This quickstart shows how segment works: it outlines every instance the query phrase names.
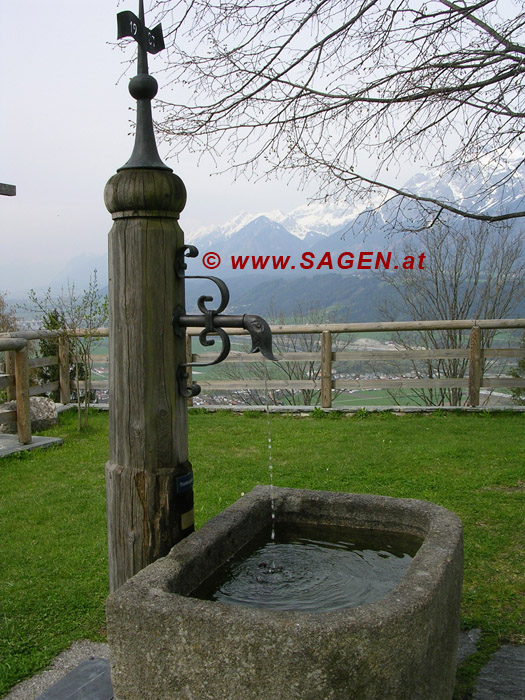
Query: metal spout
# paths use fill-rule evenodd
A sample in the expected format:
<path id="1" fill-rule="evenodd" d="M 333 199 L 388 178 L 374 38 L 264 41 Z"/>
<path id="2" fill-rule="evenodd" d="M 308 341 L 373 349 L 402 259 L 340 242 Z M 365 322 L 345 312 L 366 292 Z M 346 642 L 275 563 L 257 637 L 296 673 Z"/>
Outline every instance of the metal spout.
<path id="1" fill-rule="evenodd" d="M 243 326 L 250 334 L 252 342 L 252 347 L 249 353 L 255 353 L 260 351 L 263 356 L 268 360 L 277 361 L 272 349 L 272 334 L 268 323 L 261 317 L 257 315 L 251 315 L 245 314 L 243 317 Z"/>
<path id="2" fill-rule="evenodd" d="M 181 306 L 174 310 L 173 325 L 175 333 L 183 333 L 184 328 L 192 327 L 203 328 L 201 335 L 201 343 L 207 345 L 212 343 L 208 341 L 204 342 L 208 333 L 218 332 L 218 329 L 231 328 L 242 328 L 249 332 L 252 340 L 252 347 L 249 354 L 259 352 L 268 360 L 278 361 L 272 350 L 272 335 L 271 330 L 266 320 L 259 316 L 250 314 L 236 315 L 220 314 L 208 311 L 202 315 L 185 315 Z"/>

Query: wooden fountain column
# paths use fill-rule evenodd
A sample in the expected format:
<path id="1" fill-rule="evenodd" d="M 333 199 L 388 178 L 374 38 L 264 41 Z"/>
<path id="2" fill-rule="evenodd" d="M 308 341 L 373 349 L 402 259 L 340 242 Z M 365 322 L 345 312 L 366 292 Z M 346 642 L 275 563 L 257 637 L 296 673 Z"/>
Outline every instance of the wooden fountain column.
<path id="1" fill-rule="evenodd" d="M 178 224 L 178 217 L 185 204 L 186 192 L 182 180 L 166 169 L 128 168 L 120 171 L 109 180 L 105 190 L 105 203 L 114 221 L 109 237 L 110 369 L 110 456 L 106 468 L 108 543 L 110 591 L 114 591 L 141 569 L 167 553 L 175 543 L 193 530 L 193 498 L 191 468 L 188 458 L 186 399 L 177 392 L 176 367 L 185 361 L 185 338 L 176 338 L 171 327 L 172 312 L 175 306 L 184 303 L 184 281 L 176 278 L 174 271 L 175 250 L 183 244 L 183 233 Z"/>

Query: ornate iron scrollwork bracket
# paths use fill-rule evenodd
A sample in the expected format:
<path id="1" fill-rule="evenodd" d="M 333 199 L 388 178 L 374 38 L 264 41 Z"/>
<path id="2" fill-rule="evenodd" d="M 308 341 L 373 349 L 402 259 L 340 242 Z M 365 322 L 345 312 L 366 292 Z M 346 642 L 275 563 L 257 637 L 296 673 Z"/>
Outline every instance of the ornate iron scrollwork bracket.
<path id="1" fill-rule="evenodd" d="M 203 328 L 198 337 L 201 345 L 209 347 L 215 344 L 215 339 L 208 336 L 217 334 L 223 344 L 219 355 L 209 362 L 189 362 L 181 364 L 177 371 L 177 377 L 180 393 L 187 398 L 200 394 L 201 387 L 195 383 L 188 385 L 188 367 L 209 366 L 222 362 L 229 354 L 231 348 L 229 336 L 223 328 L 243 328 L 249 332 L 252 340 L 251 354 L 260 351 L 266 359 L 277 360 L 272 351 L 272 335 L 268 324 L 262 317 L 248 314 L 240 315 L 226 315 L 221 313 L 227 306 L 229 302 L 229 290 L 223 280 L 213 276 L 185 275 L 187 265 L 184 258 L 198 257 L 198 249 L 192 245 L 185 245 L 177 251 L 175 261 L 175 275 L 181 279 L 207 279 L 213 282 L 218 288 L 220 295 L 220 303 L 216 309 L 207 308 L 206 303 L 213 302 L 214 297 L 206 295 L 199 297 L 197 305 L 202 315 L 187 315 L 184 307 L 180 305 L 175 308 L 173 314 L 173 327 L 175 335 L 183 338 L 186 328 L 190 327 Z"/>

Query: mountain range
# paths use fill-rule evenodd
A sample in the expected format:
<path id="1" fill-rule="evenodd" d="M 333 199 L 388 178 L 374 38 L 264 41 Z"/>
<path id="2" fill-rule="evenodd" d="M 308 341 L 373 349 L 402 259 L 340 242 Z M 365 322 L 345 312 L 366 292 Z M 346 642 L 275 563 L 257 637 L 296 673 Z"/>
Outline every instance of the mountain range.
<path id="1" fill-rule="evenodd" d="M 231 256 L 271 256 L 290 255 L 291 259 L 287 269 L 287 274 L 293 274 L 290 265 L 306 251 L 313 252 L 317 264 L 326 250 L 337 256 L 346 251 L 358 254 L 362 251 L 387 252 L 403 241 L 405 245 L 412 240 L 417 249 L 417 233 L 413 224 L 421 214 L 417 209 L 417 204 L 410 200 L 390 200 L 366 209 L 352 207 L 345 203 L 339 204 L 313 202 L 287 213 L 277 212 L 263 212 L 258 215 L 242 214 L 216 228 L 198 231 L 187 236 L 187 241 L 199 247 L 200 258 L 189 262 L 188 269 L 195 270 L 195 274 L 206 274 L 200 262 L 205 253 L 212 251 L 220 255 L 222 263 L 218 270 L 225 277 L 242 271 L 232 269 Z M 525 209 L 525 176 L 512 168 L 491 172 L 482 169 L 477 165 L 471 167 L 467 174 L 439 177 L 434 173 L 427 174 L 419 173 L 408 180 L 403 189 L 467 208 L 480 213 L 491 214 L 516 211 Z M 506 181 L 506 186 L 495 196 L 484 195 L 493 184 Z M 295 275 L 305 270 L 295 265 Z M 325 273 L 329 270 L 325 264 L 319 272 Z M 520 220 L 515 220 L 513 227 L 521 226 Z M 465 225 L 459 218 L 456 225 Z M 259 268 L 254 274 L 262 273 Z"/>
<path id="2" fill-rule="evenodd" d="M 187 275 L 214 275 L 225 280 L 230 288 L 230 313 L 250 312 L 267 314 L 271 310 L 291 314 L 297 305 L 307 308 L 317 305 L 329 309 L 339 318 L 358 320 L 377 320 L 379 303 L 389 292 L 374 268 L 375 258 L 365 257 L 371 269 L 356 270 L 360 253 L 382 253 L 385 258 L 402 240 L 414 240 L 414 253 L 417 247 L 417 233 L 409 232 L 416 213 L 414 203 L 406 199 L 401 203 L 392 200 L 367 210 L 360 210 L 347 204 L 313 202 L 289 212 L 269 211 L 257 214 L 241 213 L 229 221 L 214 227 L 186 233 L 186 243 L 196 246 L 199 251 L 198 258 L 187 258 Z M 476 166 L 468 177 L 451 176 L 439 178 L 432 174 L 417 174 L 408 181 L 404 187 L 420 193 L 489 213 L 500 211 L 515 211 L 525 206 L 525 178 L 518 172 L 494 172 L 490 176 L 492 182 L 508 178 L 508 184 L 503 195 L 498 198 L 483 198 L 480 194 L 480 169 Z M 72 260 L 52 284 L 56 288 L 74 278 L 77 291 L 85 287 L 94 268 L 98 270 L 99 287 L 107 285 L 107 257 L 82 255 Z M 189 312 L 195 310 L 197 298 L 202 294 L 212 294 L 217 291 L 213 283 L 197 280 L 187 281 L 187 307 Z M 341 253 L 352 253 L 354 257 L 352 268 L 340 269 L 336 263 Z M 209 270 L 202 264 L 208 252 L 220 256 L 221 265 Z M 343 257 L 344 264 L 349 265 L 349 255 Z M 512 226 L 522 226 L 517 219 Z M 281 260 L 275 270 L 273 264 Z M 397 226 L 390 225 L 395 218 Z"/>

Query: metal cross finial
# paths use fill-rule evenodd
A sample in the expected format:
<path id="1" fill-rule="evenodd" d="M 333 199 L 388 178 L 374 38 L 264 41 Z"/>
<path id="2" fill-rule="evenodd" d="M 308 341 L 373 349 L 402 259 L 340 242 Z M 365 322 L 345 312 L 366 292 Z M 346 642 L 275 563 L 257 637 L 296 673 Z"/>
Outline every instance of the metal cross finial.
<path id="1" fill-rule="evenodd" d="M 117 16 L 118 28 L 118 39 L 129 36 L 138 43 L 137 62 L 137 75 L 130 80 L 129 87 L 130 94 L 137 100 L 137 117 L 135 143 L 132 155 L 125 165 L 117 170 L 140 168 L 172 170 L 162 162 L 158 153 L 154 135 L 151 108 L 151 101 L 157 93 L 158 85 L 154 77 L 149 75 L 148 68 L 147 53 L 156 54 L 164 48 L 164 42 L 161 23 L 151 30 L 146 27 L 144 21 L 144 9 L 143 0 L 139 0 L 139 17 L 129 11 L 120 12 Z"/>

